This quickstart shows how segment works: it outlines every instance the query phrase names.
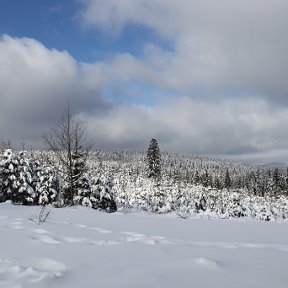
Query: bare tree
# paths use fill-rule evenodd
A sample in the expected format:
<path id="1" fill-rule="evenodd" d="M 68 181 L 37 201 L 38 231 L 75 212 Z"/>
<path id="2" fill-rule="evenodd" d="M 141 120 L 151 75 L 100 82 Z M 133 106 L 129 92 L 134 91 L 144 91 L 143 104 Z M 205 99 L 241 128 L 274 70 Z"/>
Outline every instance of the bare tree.
<path id="1" fill-rule="evenodd" d="M 1 141 L 0 144 L 0 149 L 2 154 L 3 154 L 5 150 L 11 148 L 12 146 L 12 144 L 10 140 L 6 140 L 8 141 Z"/>
<path id="2" fill-rule="evenodd" d="M 66 189 L 66 196 L 64 200 L 67 204 L 73 205 L 73 199 L 76 192 L 76 187 L 77 183 L 85 171 L 86 167 L 88 154 L 92 147 L 91 143 L 88 143 L 87 139 L 86 124 L 78 117 L 75 114 L 71 113 L 69 104 L 68 102 L 66 108 L 61 118 L 55 123 L 55 127 L 51 129 L 50 133 L 42 134 L 43 141 L 48 150 L 52 151 L 61 168 L 57 171 L 68 185 Z"/>

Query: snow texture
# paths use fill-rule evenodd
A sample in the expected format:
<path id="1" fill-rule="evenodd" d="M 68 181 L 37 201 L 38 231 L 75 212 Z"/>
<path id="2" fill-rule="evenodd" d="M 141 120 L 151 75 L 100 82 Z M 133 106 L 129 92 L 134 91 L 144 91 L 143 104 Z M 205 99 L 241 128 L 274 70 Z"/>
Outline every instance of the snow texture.
<path id="1" fill-rule="evenodd" d="M 264 222 L 245 218 L 236 219 L 212 220 L 195 218 L 184 220 L 173 213 L 162 215 L 150 214 L 146 212 L 133 212 L 126 208 L 112 214 L 103 213 L 87 207 L 52 208 L 51 217 L 45 222 L 38 225 L 28 219 L 33 215 L 39 213 L 40 207 L 34 206 L 17 206 L 1 202 L 0 207 L 0 288 L 61 287 L 77 288 L 108 287 L 185 287 L 215 287 L 228 288 L 259 287 L 264 288 L 269 287 L 286 288 L 288 284 L 287 272 L 288 260 L 288 230 L 285 223 Z"/>

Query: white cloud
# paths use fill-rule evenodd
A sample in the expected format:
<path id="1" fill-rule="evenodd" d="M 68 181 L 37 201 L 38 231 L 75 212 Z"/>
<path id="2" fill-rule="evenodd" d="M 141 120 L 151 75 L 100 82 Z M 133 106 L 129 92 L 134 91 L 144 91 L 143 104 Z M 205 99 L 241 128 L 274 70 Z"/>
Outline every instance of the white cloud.
<path id="1" fill-rule="evenodd" d="M 157 137 L 162 150 L 200 154 L 221 155 L 227 154 L 244 159 L 268 159 L 272 158 L 287 159 L 288 152 L 286 148 L 288 138 L 283 131 L 288 125 L 288 107 L 271 106 L 264 98 L 248 96 L 244 98 L 238 97 L 212 99 L 192 97 L 184 91 L 189 89 L 188 76 L 183 80 L 167 68 L 174 63 L 179 56 L 151 45 L 147 45 L 144 58 L 140 59 L 128 54 L 118 55 L 109 62 L 97 62 L 93 64 L 79 63 L 66 52 L 48 49 L 36 40 L 24 38 L 12 38 L 5 35 L 0 41 L 0 139 L 10 139 L 20 142 L 23 137 L 28 144 L 39 145 L 41 132 L 51 126 L 55 116 L 64 106 L 67 98 L 71 97 L 72 103 L 87 121 L 90 137 L 94 139 L 97 147 L 146 148 L 151 137 Z M 130 81 L 137 83 L 157 86 L 164 94 L 173 88 L 183 96 L 164 98 L 159 98 L 157 103 L 152 106 L 127 104 L 123 105 L 109 102 L 101 93 L 112 84 L 121 87 Z M 173 64 L 183 67 L 185 63 Z M 186 87 L 181 90 L 177 86 Z"/>
<path id="2" fill-rule="evenodd" d="M 183 96 L 176 98 L 170 97 L 153 107 L 137 106 L 119 107 L 115 110 L 110 111 L 109 118 L 100 119 L 101 133 L 102 140 L 108 138 L 115 144 L 134 142 L 139 146 L 142 140 L 151 136 L 160 138 L 165 149 L 173 151 L 182 151 L 212 154 L 232 154 L 236 157 L 259 158 L 287 158 L 287 138 L 282 128 L 287 126 L 288 87 L 286 79 L 288 72 L 287 52 L 288 48 L 288 20 L 287 16 L 288 2 L 284 0 L 218 0 L 122 0 L 79 0 L 84 5 L 81 16 L 84 24 L 91 28 L 95 28 L 120 37 L 129 25 L 148 27 L 164 41 L 160 48 L 154 43 L 146 43 L 140 55 L 118 54 L 105 68 L 107 83 L 115 81 L 120 86 L 130 81 L 135 81 L 148 87 L 155 87 L 164 94 L 174 93 Z M 165 40 L 173 44 L 168 48 L 165 44 Z M 108 131 L 116 131 L 112 135 Z"/>
<path id="3" fill-rule="evenodd" d="M 159 49 L 150 49 L 148 54 L 137 60 L 147 69 L 155 73 L 159 82 L 165 87 L 176 89 L 192 94 L 205 86 L 208 92 L 216 94 L 239 92 L 264 95 L 274 101 L 287 102 L 288 87 L 285 80 L 288 70 L 287 60 L 288 42 L 288 19 L 286 13 L 288 9 L 288 2 L 284 0 L 237 0 L 233 1 L 227 0 L 180 0 L 79 0 L 83 3 L 82 20 L 86 25 L 114 33 L 121 33 L 125 27 L 132 24 L 149 27 L 161 37 L 170 41 L 174 44 L 173 52 Z"/>
<path id="4" fill-rule="evenodd" d="M 6 35 L 1 38 L 0 43 L 0 85 L 1 89 L 0 98 L 0 139 L 15 139 L 30 138 L 31 142 L 39 142 L 40 135 L 47 126 L 52 124 L 52 122 L 64 107 L 67 99 L 70 99 L 72 107 L 79 112 L 84 111 L 87 113 L 97 112 L 108 109 L 110 105 L 99 92 L 101 91 L 101 83 L 98 81 L 90 81 L 93 73 L 87 74 L 81 64 L 77 63 L 67 52 L 48 49 L 37 41 L 29 38 L 13 38 Z M 97 72 L 93 74 L 97 77 Z"/>
<path id="5" fill-rule="evenodd" d="M 152 108 L 136 105 L 121 107 L 110 111 L 108 115 L 95 119 L 89 118 L 89 129 L 96 132 L 99 145 L 104 145 L 108 142 L 111 147 L 132 146 L 144 148 L 152 137 L 156 137 L 162 149 L 174 152 L 183 152 L 212 155 L 229 155 L 235 158 L 249 159 L 254 158 L 271 159 L 271 151 L 278 152 L 277 157 L 287 157 L 288 149 L 286 149 L 287 137 L 283 132 L 282 128 L 288 125 L 288 108 L 272 109 L 264 100 L 256 99 L 251 99 L 247 101 L 242 101 L 238 99 L 232 99 L 228 101 L 209 103 L 184 97 L 177 99 L 172 99 Z"/>

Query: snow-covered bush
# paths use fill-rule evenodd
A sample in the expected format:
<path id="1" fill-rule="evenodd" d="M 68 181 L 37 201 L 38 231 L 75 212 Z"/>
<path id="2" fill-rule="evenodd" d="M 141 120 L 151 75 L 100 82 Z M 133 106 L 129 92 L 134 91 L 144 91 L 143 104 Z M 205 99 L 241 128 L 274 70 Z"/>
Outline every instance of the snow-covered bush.
<path id="1" fill-rule="evenodd" d="M 55 204 L 56 203 L 58 199 L 57 199 L 59 188 L 59 182 L 57 178 L 57 176 L 51 167 L 47 165 L 41 165 L 39 161 L 35 160 L 33 164 L 34 173 L 33 182 L 34 187 L 37 194 L 36 204 L 43 205 L 51 204 Z"/>
<path id="2" fill-rule="evenodd" d="M 2 201 L 10 200 L 16 204 L 23 204 L 25 205 L 34 204 L 36 194 L 32 186 L 33 182 L 32 176 L 33 172 L 32 169 L 31 164 L 28 159 L 26 159 L 23 152 L 17 154 L 13 153 L 12 149 L 8 149 L 3 153 L 3 158 L 0 165 L 1 167 L 2 191 Z"/>
<path id="3" fill-rule="evenodd" d="M 82 177 L 80 180 L 81 187 L 78 190 L 78 195 L 74 198 L 74 202 L 84 206 L 88 206 L 95 209 L 100 209 L 110 213 L 117 211 L 117 206 L 114 200 L 114 194 L 113 181 L 112 177 L 106 177 L 102 175 L 102 176 L 88 180 L 88 178 Z"/>
<path id="4" fill-rule="evenodd" d="M 10 200 L 15 204 L 26 205 L 44 205 L 56 202 L 56 199 L 58 186 L 56 176 L 51 167 L 39 164 L 41 163 L 32 157 L 26 157 L 28 153 L 22 152 L 16 153 L 11 150 L 13 149 L 8 149 L 4 151 L 0 165 L 1 193 L 0 201 L 2 202 Z"/>

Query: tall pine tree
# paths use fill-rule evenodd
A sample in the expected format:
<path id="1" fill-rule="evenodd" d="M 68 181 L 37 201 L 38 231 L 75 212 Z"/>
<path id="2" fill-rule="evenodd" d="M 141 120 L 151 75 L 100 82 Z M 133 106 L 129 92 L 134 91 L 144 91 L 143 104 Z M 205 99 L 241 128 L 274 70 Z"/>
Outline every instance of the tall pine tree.
<path id="1" fill-rule="evenodd" d="M 148 172 L 148 176 L 149 178 L 153 177 L 155 179 L 159 179 L 161 176 L 161 155 L 159 147 L 157 140 L 153 138 L 150 143 L 147 153 L 147 158 Z"/>

